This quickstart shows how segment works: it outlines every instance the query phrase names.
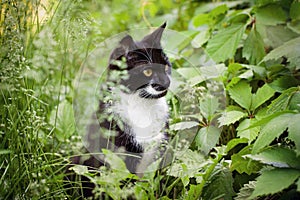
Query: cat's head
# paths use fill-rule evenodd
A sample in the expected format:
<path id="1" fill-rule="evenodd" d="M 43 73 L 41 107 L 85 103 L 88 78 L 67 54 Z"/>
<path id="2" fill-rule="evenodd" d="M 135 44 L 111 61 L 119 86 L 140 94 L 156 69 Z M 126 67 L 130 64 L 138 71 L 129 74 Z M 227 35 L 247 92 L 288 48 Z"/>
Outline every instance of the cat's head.
<path id="1" fill-rule="evenodd" d="M 161 39 L 166 23 L 165 23 L 150 34 L 146 36 L 140 41 L 134 41 L 130 35 L 125 36 L 120 42 L 120 46 L 114 50 L 110 57 L 110 61 L 109 70 L 114 70 L 121 71 L 126 70 L 128 74 L 128 79 L 121 80 L 121 84 L 127 87 L 130 93 L 138 93 L 140 97 L 145 98 L 159 98 L 165 96 L 170 85 L 171 65 L 161 46 Z M 124 60 L 124 57 L 126 62 L 126 67 L 121 67 L 115 64 L 113 61 L 118 60 Z"/>

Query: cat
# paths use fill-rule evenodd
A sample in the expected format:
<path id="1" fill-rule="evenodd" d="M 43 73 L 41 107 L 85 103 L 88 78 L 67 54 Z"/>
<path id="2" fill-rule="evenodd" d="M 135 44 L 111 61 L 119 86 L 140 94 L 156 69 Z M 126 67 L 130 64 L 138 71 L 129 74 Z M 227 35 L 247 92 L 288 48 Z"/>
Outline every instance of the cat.
<path id="1" fill-rule="evenodd" d="M 101 152 L 101 149 L 106 148 L 116 152 L 124 151 L 128 156 L 124 159 L 127 168 L 131 172 L 141 176 L 147 167 L 159 157 L 162 155 L 165 150 L 164 146 L 168 141 L 168 135 L 166 131 L 168 127 L 169 110 L 167 102 L 165 97 L 170 86 L 171 80 L 171 70 L 172 66 L 161 45 L 161 38 L 167 23 L 165 23 L 148 35 L 139 41 L 134 41 L 130 35 L 125 36 L 119 43 L 119 46 L 113 50 L 109 59 L 108 74 L 107 83 L 101 88 L 100 92 L 102 96 L 99 103 L 99 109 L 93 117 L 98 123 L 91 124 L 88 128 L 88 134 L 86 140 L 88 143 L 88 150 L 91 152 Z M 91 167 L 96 168 L 104 164 L 104 159 L 100 156 L 92 156 L 88 159 L 83 161 L 81 157 L 75 157 L 72 162 L 86 165 Z M 93 187 L 90 182 L 87 187 Z M 88 196 L 92 195 L 90 189 Z"/>

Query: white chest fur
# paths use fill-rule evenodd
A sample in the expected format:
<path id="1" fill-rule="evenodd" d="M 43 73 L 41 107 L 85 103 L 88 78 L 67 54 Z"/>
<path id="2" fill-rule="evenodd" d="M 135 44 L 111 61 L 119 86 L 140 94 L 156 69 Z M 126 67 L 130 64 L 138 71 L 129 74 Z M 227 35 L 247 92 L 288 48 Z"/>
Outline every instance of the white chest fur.
<path id="1" fill-rule="evenodd" d="M 119 100 L 114 104 L 113 108 L 113 112 L 119 115 L 124 122 L 128 124 L 132 128 L 126 133 L 134 135 L 137 142 L 143 145 L 144 144 L 163 139 L 164 135 L 163 130 L 168 117 L 168 106 L 164 97 L 157 99 L 149 99 L 141 98 L 136 94 L 126 94 L 122 92 L 118 94 Z"/>

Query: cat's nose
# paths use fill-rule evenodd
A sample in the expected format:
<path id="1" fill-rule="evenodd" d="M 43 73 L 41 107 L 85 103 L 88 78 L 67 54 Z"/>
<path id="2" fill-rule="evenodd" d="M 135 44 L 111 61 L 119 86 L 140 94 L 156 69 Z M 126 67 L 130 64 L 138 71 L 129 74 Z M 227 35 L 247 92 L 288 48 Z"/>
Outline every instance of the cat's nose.
<path id="1" fill-rule="evenodd" d="M 152 87 L 157 91 L 163 91 L 167 89 L 168 88 L 164 86 L 159 84 L 151 84 Z"/>

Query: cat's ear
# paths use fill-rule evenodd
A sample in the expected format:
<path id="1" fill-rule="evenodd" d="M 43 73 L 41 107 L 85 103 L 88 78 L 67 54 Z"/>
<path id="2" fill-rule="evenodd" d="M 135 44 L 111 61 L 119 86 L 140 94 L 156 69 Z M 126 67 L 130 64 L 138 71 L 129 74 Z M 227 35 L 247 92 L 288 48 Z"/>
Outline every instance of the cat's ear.
<path id="1" fill-rule="evenodd" d="M 130 35 L 126 35 L 124 38 L 123 37 L 119 43 L 119 46 L 115 49 L 114 50 L 111 54 L 110 58 L 111 60 L 116 59 L 118 59 L 123 56 L 126 56 L 128 52 L 137 48 L 135 43 L 133 39 Z"/>
<path id="2" fill-rule="evenodd" d="M 162 36 L 164 30 L 166 26 L 166 22 L 164 23 L 158 28 L 150 34 L 144 37 L 141 42 L 145 44 L 150 48 L 161 48 L 161 44 L 160 43 Z"/>
<path id="3" fill-rule="evenodd" d="M 137 48 L 136 44 L 133 39 L 130 35 L 126 35 L 120 42 L 121 47 L 125 50 L 126 53 L 128 53 L 128 52 Z"/>

